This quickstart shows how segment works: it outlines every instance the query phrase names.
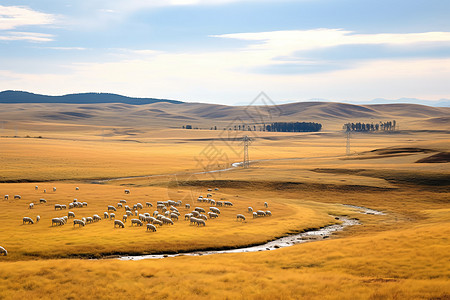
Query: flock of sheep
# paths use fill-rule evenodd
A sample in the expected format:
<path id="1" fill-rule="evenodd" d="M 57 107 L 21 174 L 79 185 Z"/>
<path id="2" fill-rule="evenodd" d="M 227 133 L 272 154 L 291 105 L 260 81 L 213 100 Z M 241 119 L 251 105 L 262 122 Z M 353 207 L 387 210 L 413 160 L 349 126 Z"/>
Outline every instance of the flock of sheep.
<path id="1" fill-rule="evenodd" d="M 115 205 L 107 205 L 107 210 L 103 214 L 103 219 L 107 219 L 114 220 L 114 228 L 125 228 L 125 224 L 129 217 L 138 217 L 130 219 L 130 226 L 142 226 L 146 223 L 146 231 L 157 232 L 157 226 L 170 225 L 174 225 L 174 221 L 178 221 L 181 214 L 178 209 L 182 205 L 182 201 L 174 201 L 170 200 L 164 201 L 157 201 L 156 209 L 151 216 L 150 213 L 139 213 L 144 207 L 140 202 L 128 207 L 126 200 L 121 200 Z M 216 201 L 210 197 L 213 195 L 208 192 L 207 197 L 199 196 L 196 202 L 209 204 L 209 209 L 208 213 L 203 207 L 195 207 L 191 212 L 184 214 L 184 220 L 188 220 L 191 224 L 199 226 L 205 226 L 208 219 L 217 219 L 221 213 L 219 207 L 232 207 L 233 203 L 229 201 Z M 51 221 L 51 226 L 61 226 L 67 224 L 69 219 L 73 218 L 73 226 L 84 227 L 88 224 L 100 221 L 102 218 L 97 214 L 90 216 L 77 219 L 73 211 L 68 211 L 67 215 L 60 217 L 54 217 Z M 67 205 L 61 204 L 54 204 L 55 210 L 62 210 L 87 207 L 88 202 L 80 202 L 76 199 Z M 262 210 L 253 211 L 253 207 L 248 207 L 247 212 L 252 214 L 253 218 L 272 216 L 271 212 Z M 27 216 L 22 218 L 23 224 L 35 224 L 35 220 Z M 121 220 L 115 218 L 118 209 L 123 209 L 124 213 Z M 246 221 L 245 214 L 236 214 L 236 221 Z M 8 253 L 6 249 L 0 246 L 0 254 L 7 255 Z M 38 201 L 42 204 L 47 203 L 46 199 L 42 198 Z M 147 208 L 154 206 L 149 202 L 145 202 Z M 34 203 L 30 203 L 27 208 L 34 209 Z M 15 195 L 13 199 L 21 199 L 21 195 Z M 190 204 L 185 204 L 184 208 L 190 210 Z M 40 222 L 40 217 L 38 214 L 36 218 L 36 223 Z M 124 189 L 125 194 L 130 194 L 130 190 Z M 5 200 L 9 200 L 9 195 L 4 195 Z M 264 201 L 264 207 L 268 208 L 268 203 Z M 54 186 L 52 191 L 57 192 Z M 38 191 L 38 185 L 34 188 Z M 79 186 L 74 189 L 79 190 Z M 209 192 L 213 189 L 208 189 Z"/>

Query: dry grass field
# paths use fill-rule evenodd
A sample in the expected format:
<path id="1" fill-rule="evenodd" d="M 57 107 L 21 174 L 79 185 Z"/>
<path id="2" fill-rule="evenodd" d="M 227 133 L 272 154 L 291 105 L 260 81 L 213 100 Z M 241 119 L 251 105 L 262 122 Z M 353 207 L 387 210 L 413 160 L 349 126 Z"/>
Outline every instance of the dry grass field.
<path id="1" fill-rule="evenodd" d="M 0 135 L 0 245 L 8 249 L 8 256 L 0 256 L 0 299 L 82 299 L 101 298 L 164 299 L 450 299 L 450 163 L 416 163 L 433 155 L 450 151 L 450 139 L 446 131 L 417 131 L 416 126 L 434 117 L 429 113 L 422 120 L 399 119 L 405 130 L 397 133 L 355 134 L 351 137 L 351 156 L 345 156 L 345 137 L 337 129 L 342 120 L 327 120 L 336 129 L 315 133 L 280 133 L 258 132 L 250 147 L 251 169 L 235 168 L 217 173 L 193 174 L 203 170 L 204 162 L 211 169 L 228 168 L 231 163 L 241 161 L 241 143 L 223 137 L 222 131 L 172 129 L 124 126 L 124 119 L 117 120 L 115 128 L 104 126 L 105 131 L 113 134 L 103 136 L 95 120 L 75 125 L 68 121 L 34 123 L 18 113 L 13 116 L 20 125 L 16 138 L 12 119 Z M 178 200 L 208 209 L 209 205 L 195 201 L 198 195 L 206 195 L 211 187 L 215 201 L 232 201 L 234 207 L 222 207 L 220 217 L 206 222 L 206 227 L 191 226 L 182 216 L 190 210 L 180 207 L 181 218 L 172 226 L 158 227 L 157 232 L 146 232 L 145 227 L 131 227 L 128 220 L 124 229 L 114 229 L 112 221 L 107 219 L 79 228 L 69 224 L 51 227 L 51 218 L 67 215 L 68 210 L 54 210 L 54 204 L 68 204 L 75 198 L 89 203 L 87 207 L 70 209 L 80 218 L 102 213 L 123 198 L 130 205 L 140 202 L 145 208 L 139 212 L 154 212 L 157 201 Z M 199 256 L 182 256 L 154 260 L 120 261 L 116 256 L 156 253 L 182 253 L 194 250 L 235 248 L 262 243 L 288 234 L 341 222 L 330 215 L 358 218 L 362 225 L 348 227 L 326 239 L 270 251 Z M 262 209 L 266 201 L 273 216 L 253 219 L 246 208 Z M 382 211 L 385 215 L 368 215 L 341 204 L 363 206 Z M 42 218 L 38 224 L 22 225 L 22 218 L 26 216 L 35 219 L 38 214 Z M 211 151 L 227 155 L 210 162 Z M 236 213 L 242 213 L 248 217 L 245 222 L 236 222 Z M 104 182 L 99 179 L 146 176 Z M 125 210 L 119 208 L 116 214 L 120 219 Z M 39 204 L 39 198 L 46 198 L 47 204 Z M 107 110 L 99 118 L 109 118 Z M 153 203 L 153 208 L 145 207 L 146 202 Z M 36 205 L 32 210 L 27 207 L 32 202 Z M 30 109 L 30 115 L 40 113 Z M 21 199 L 13 199 L 14 195 L 21 195 Z M 198 112 L 199 106 L 189 108 Z M 2 199 L 8 193 L 10 200 Z M 380 106 L 376 112 L 382 114 Z"/>

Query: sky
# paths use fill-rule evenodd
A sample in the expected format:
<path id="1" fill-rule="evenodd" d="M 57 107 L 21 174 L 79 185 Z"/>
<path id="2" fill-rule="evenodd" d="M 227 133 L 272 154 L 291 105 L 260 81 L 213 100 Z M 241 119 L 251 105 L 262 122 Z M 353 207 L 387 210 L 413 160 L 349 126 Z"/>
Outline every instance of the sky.
<path id="1" fill-rule="evenodd" d="M 0 90 L 19 90 L 50 95 L 85 92 L 101 92 L 116 93 L 128 96 L 173 99 L 185 101 L 228 104 L 249 103 L 261 92 L 265 92 L 273 101 L 279 103 L 317 99 L 345 102 L 367 101 L 376 98 L 394 99 L 405 98 L 417 98 L 431 100 L 450 99 L 450 0 L 261 0 L 76 0 L 1 0 L 0 5 Z"/>

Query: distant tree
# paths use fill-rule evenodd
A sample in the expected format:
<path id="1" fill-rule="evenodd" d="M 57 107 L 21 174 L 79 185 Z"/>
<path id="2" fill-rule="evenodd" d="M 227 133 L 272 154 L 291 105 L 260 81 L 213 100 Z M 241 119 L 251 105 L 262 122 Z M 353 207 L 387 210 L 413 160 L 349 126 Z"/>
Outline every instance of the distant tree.
<path id="1" fill-rule="evenodd" d="M 185 129 L 185 126 L 183 124 L 182 128 Z"/>
<path id="2" fill-rule="evenodd" d="M 184 128 L 188 129 L 192 129 L 192 125 L 186 125 L 186 127 Z"/>

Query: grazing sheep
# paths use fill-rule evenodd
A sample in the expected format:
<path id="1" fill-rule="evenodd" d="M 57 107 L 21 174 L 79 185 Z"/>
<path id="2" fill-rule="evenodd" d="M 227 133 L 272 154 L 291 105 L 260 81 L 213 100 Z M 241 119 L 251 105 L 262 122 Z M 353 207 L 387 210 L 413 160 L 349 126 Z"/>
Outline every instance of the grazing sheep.
<path id="1" fill-rule="evenodd" d="M 154 211 L 152 215 L 155 217 L 156 216 L 160 213 L 156 210 L 157 211 Z"/>
<path id="2" fill-rule="evenodd" d="M 55 206 L 55 211 L 57 209 L 61 210 L 62 208 L 60 204 L 55 204 L 54 208 Z"/>
<path id="3" fill-rule="evenodd" d="M 0 246 L 0 254 L 4 254 L 2 255 L 7 256 L 8 252 L 7 251 L 4 247 Z"/>
<path id="4" fill-rule="evenodd" d="M 137 203 L 136 205 L 138 209 L 143 209 L 143 205 L 141 203 Z"/>
<path id="5" fill-rule="evenodd" d="M 127 220 L 128 215 L 127 217 L 127 215 L 123 215 L 123 220 L 122 218 L 123 222 L 126 222 Z"/>
<path id="6" fill-rule="evenodd" d="M 206 222 L 205 221 L 201 219 L 197 219 L 197 225 L 200 226 L 201 225 L 206 226 Z"/>
<path id="7" fill-rule="evenodd" d="M 210 199 L 210 204 L 212 205 L 216 205 L 216 201 L 212 199 Z"/>
<path id="8" fill-rule="evenodd" d="M 218 216 L 218 214 L 213 212 L 208 212 L 208 216 L 209 214 L 210 219 L 217 218 Z"/>
<path id="9" fill-rule="evenodd" d="M 83 208 L 84 206 L 87 207 L 88 203 L 87 202 L 83 202 L 82 204 Z"/>
<path id="10" fill-rule="evenodd" d="M 127 205 L 125 205 L 124 208 L 126 211 L 131 211 L 131 208 Z"/>
<path id="11" fill-rule="evenodd" d="M 265 211 L 266 216 L 272 216 L 272 215 L 271 211 L 267 210 L 268 211 Z"/>
<path id="12" fill-rule="evenodd" d="M 145 215 L 141 214 L 138 215 L 139 219 L 139 220 L 144 221 L 145 221 L 146 217 Z"/>
<path id="13" fill-rule="evenodd" d="M 126 189 L 124 191 L 125 194 L 130 194 L 130 190 Z"/>
<path id="14" fill-rule="evenodd" d="M 76 187 L 75 190 L 79 190 L 79 187 Z"/>
<path id="15" fill-rule="evenodd" d="M 258 214 L 255 212 L 252 213 L 253 217 L 254 218 L 258 217 Z"/>
<path id="16" fill-rule="evenodd" d="M 253 208 L 252 207 L 248 207 L 248 213 L 252 213 L 253 212 Z"/>
<path id="17" fill-rule="evenodd" d="M 123 222 L 119 220 L 115 220 L 114 223 L 114 228 L 116 228 L 116 225 L 120 227 L 118 228 L 124 228 L 124 224 Z"/>
<path id="18" fill-rule="evenodd" d="M 233 203 L 228 201 L 225 201 L 223 202 L 224 206 L 233 206 Z"/>
<path id="19" fill-rule="evenodd" d="M 56 192 L 56 187 L 53 187 L 53 192 Z"/>
<path id="20" fill-rule="evenodd" d="M 70 211 L 68 213 L 68 218 L 72 217 L 75 218 L 75 213 Z"/>
<path id="21" fill-rule="evenodd" d="M 112 205 L 108 205 L 107 208 L 108 212 L 110 210 L 117 211 L 117 209 L 113 206 Z"/>
<path id="22" fill-rule="evenodd" d="M 153 232 L 156 232 L 156 226 L 155 226 L 152 224 L 147 224 L 147 231 L 150 230 Z"/>
<path id="23" fill-rule="evenodd" d="M 264 211 L 260 210 L 259 210 L 255 213 L 257 213 L 257 216 L 266 216 L 266 213 Z"/>
<path id="24" fill-rule="evenodd" d="M 169 216 L 170 216 L 170 211 L 166 211 L 164 214 L 166 217 Z"/>
<path id="25" fill-rule="evenodd" d="M 43 192 L 46 193 L 46 189 L 44 189 Z"/>
<path id="26" fill-rule="evenodd" d="M 33 209 L 34 207 L 34 203 L 30 203 L 29 205 L 29 209 Z"/>
<path id="27" fill-rule="evenodd" d="M 188 220 L 193 216 L 192 213 L 188 213 L 184 215 L 184 219 L 187 220 Z"/>
<path id="28" fill-rule="evenodd" d="M 109 218 L 109 216 L 108 212 L 104 212 L 104 218 L 107 219 Z"/>
<path id="29" fill-rule="evenodd" d="M 120 203 L 117 203 L 117 207 L 123 208 L 123 207 L 122 203 L 118 202 Z"/>
<path id="30" fill-rule="evenodd" d="M 132 216 L 134 214 L 130 211 L 126 211 L 126 215 L 128 216 Z"/>
<path id="31" fill-rule="evenodd" d="M 133 210 L 137 210 L 137 208 L 138 208 L 136 204 L 133 205 Z"/>
<path id="32" fill-rule="evenodd" d="M 198 218 L 202 219 L 206 221 L 207 219 L 206 215 L 200 214 L 199 214 Z"/>
<path id="33" fill-rule="evenodd" d="M 74 200 L 73 198 L 73 203 L 75 203 L 79 201 L 75 198 Z"/>
<path id="34" fill-rule="evenodd" d="M 211 187 L 210 189 L 209 187 L 207 191 L 212 191 Z"/>
<path id="35" fill-rule="evenodd" d="M 164 223 L 162 224 L 167 224 L 174 225 L 174 223 L 170 218 L 164 217 L 163 217 L 161 221 Z"/>
<path id="36" fill-rule="evenodd" d="M 69 209 L 73 209 L 74 207 L 74 203 L 69 203 Z"/>
<path id="37" fill-rule="evenodd" d="M 62 206 L 61 204 L 61 209 L 65 209 L 63 210 L 67 209 L 67 206 L 63 204 Z"/>
<path id="38" fill-rule="evenodd" d="M 82 226 L 83 227 L 85 226 L 85 222 L 81 220 L 77 219 L 74 219 L 73 221 L 73 225 L 75 228 L 75 225 L 79 225 L 80 228 Z"/>
<path id="39" fill-rule="evenodd" d="M 223 202 L 221 201 L 217 201 L 216 204 L 216 206 L 223 206 Z"/>
<path id="40" fill-rule="evenodd" d="M 192 215 L 189 220 L 190 220 L 190 224 L 194 223 L 195 225 L 197 222 L 197 218 L 193 217 Z"/>
<path id="41" fill-rule="evenodd" d="M 268 203 L 266 202 L 264 202 L 264 206 L 267 208 L 268 207 Z"/>
<path id="42" fill-rule="evenodd" d="M 83 218 L 83 222 L 84 221 L 87 223 L 93 223 L 94 221 L 93 217 L 86 217 L 88 218 Z"/>
<path id="43" fill-rule="evenodd" d="M 146 202 L 146 206 L 149 207 L 153 207 L 153 206 L 150 202 Z"/>
<path id="44" fill-rule="evenodd" d="M 131 227 L 134 223 L 135 224 L 138 226 L 143 226 L 143 222 L 141 220 L 137 219 L 131 219 Z"/>
<path id="45" fill-rule="evenodd" d="M 194 210 L 200 213 L 201 212 L 205 213 L 205 210 L 204 209 L 200 207 L 196 207 Z"/>
<path id="46" fill-rule="evenodd" d="M 115 214 L 114 213 L 110 213 L 110 219 L 115 219 Z"/>
<path id="47" fill-rule="evenodd" d="M 14 199 L 21 199 L 21 196 L 19 195 L 14 195 Z"/>
<path id="48" fill-rule="evenodd" d="M 9 200 L 9 195 L 4 195 L 4 199 L 7 200 Z"/>
<path id="49" fill-rule="evenodd" d="M 217 214 L 220 214 L 220 210 L 218 208 L 214 207 L 210 207 L 210 211 L 211 211 Z"/>
<path id="50" fill-rule="evenodd" d="M 96 221 L 94 222 L 99 221 L 101 220 L 101 217 L 98 215 L 97 214 L 93 215 L 93 221 Z"/>
<path id="51" fill-rule="evenodd" d="M 36 190 L 38 190 L 38 186 L 36 184 L 35 189 Z"/>
<path id="52" fill-rule="evenodd" d="M 135 210 L 135 216 L 139 215 L 138 214 L 138 210 Z"/>
<path id="53" fill-rule="evenodd" d="M 120 203 L 125 204 L 127 203 L 127 201 L 122 199 L 122 200 L 119 201 Z"/>
<path id="54" fill-rule="evenodd" d="M 211 195 L 213 194 L 208 193 L 206 197 L 208 198 L 213 196 Z"/>
<path id="55" fill-rule="evenodd" d="M 174 212 L 174 211 L 178 212 L 178 209 L 176 207 L 172 206 L 170 206 L 169 210 L 170 208 L 170 211 Z"/>
<path id="56" fill-rule="evenodd" d="M 52 227 L 54 223 L 55 224 L 58 226 L 64 225 L 65 224 L 65 220 L 61 218 L 52 218 Z"/>
<path id="57" fill-rule="evenodd" d="M 156 225 L 162 226 L 163 225 L 162 221 L 158 220 L 156 220 L 152 222 L 154 223 L 152 224 L 158 224 Z"/>
<path id="58" fill-rule="evenodd" d="M 62 216 L 64 217 L 59 218 L 63 220 L 64 224 L 67 223 L 68 219 L 68 217 L 66 216 Z"/>
<path id="59" fill-rule="evenodd" d="M 213 189 L 216 191 L 217 191 L 220 189 L 218 188 Z"/>
<path id="60" fill-rule="evenodd" d="M 185 208 L 188 209 L 190 209 L 190 204 L 185 204 Z"/>
<path id="61" fill-rule="evenodd" d="M 193 217 L 198 217 L 200 213 L 197 211 L 192 211 L 191 213 Z"/>
<path id="62" fill-rule="evenodd" d="M 34 224 L 34 221 L 29 217 L 24 217 L 23 220 L 23 224 L 27 224 L 26 223 L 30 224 Z"/>
<path id="63" fill-rule="evenodd" d="M 245 221 L 246 220 L 245 216 L 241 214 L 237 214 L 236 219 L 237 217 L 238 222 L 240 220 Z"/>
<path id="64" fill-rule="evenodd" d="M 46 203 L 47 202 L 46 199 L 42 198 L 38 201 L 40 201 L 40 203 Z"/>
<path id="65" fill-rule="evenodd" d="M 38 223 L 40 220 L 40 215 L 37 215 L 36 219 L 36 223 Z"/>
<path id="66" fill-rule="evenodd" d="M 171 213 L 170 216 L 171 219 L 174 219 L 178 220 L 178 215 L 174 213 Z"/>

